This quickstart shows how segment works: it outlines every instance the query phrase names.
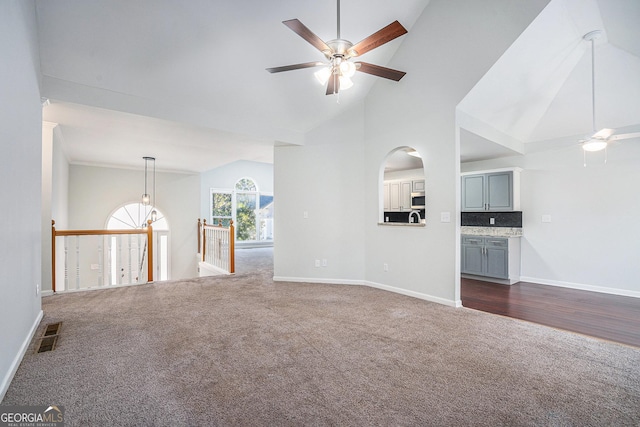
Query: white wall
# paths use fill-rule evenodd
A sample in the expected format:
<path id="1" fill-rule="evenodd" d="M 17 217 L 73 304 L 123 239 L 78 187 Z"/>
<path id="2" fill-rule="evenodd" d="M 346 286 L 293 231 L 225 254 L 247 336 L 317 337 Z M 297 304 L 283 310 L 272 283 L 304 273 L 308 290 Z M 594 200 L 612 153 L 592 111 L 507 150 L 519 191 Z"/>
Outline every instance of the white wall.
<path id="1" fill-rule="evenodd" d="M 435 0 L 430 2 L 403 42 L 390 66 L 408 72 L 400 83 L 379 81 L 367 99 L 365 124 L 366 134 L 365 178 L 367 199 L 365 207 L 366 230 L 366 281 L 371 283 L 446 304 L 459 305 L 459 216 L 459 141 L 455 120 L 456 105 L 544 7 L 548 0 L 523 1 L 491 0 L 480 2 L 473 0 Z M 380 198 L 381 165 L 385 155 L 398 146 L 411 146 L 421 153 L 424 162 L 426 182 L 426 228 L 377 226 L 377 210 Z M 441 212 L 450 212 L 451 223 L 440 222 Z M 383 264 L 388 264 L 389 272 L 383 271 Z"/>
<path id="2" fill-rule="evenodd" d="M 275 275 L 288 279 L 297 277 L 343 282 L 349 279 L 453 305 L 459 304 L 459 234 L 457 230 L 459 205 L 459 143 L 455 120 L 455 106 L 544 7 L 549 0 L 488 0 L 481 2 L 473 0 L 432 0 L 404 39 L 391 64 L 382 64 L 408 72 L 399 83 L 378 79 L 361 112 L 352 112 L 356 116 L 363 113 L 363 128 L 356 127 L 354 119 L 338 118 L 307 134 L 304 146 L 277 147 L 275 151 L 275 181 L 278 212 L 276 216 Z M 382 164 L 386 155 L 397 146 L 411 146 L 423 155 L 427 192 L 427 226 L 423 228 L 378 226 L 378 209 L 382 195 Z M 452 223 L 440 223 L 440 212 L 451 212 Z M 327 258 L 329 267 L 314 268 L 313 260 Z M 389 264 L 389 272 L 383 272 L 383 263 Z M 303 219 L 303 211 L 308 211 L 309 219 Z"/>
<path id="3" fill-rule="evenodd" d="M 52 171 L 51 219 L 55 218 L 56 222 L 56 226 L 62 229 L 68 228 L 68 214 L 69 192 L 69 162 L 62 148 L 62 135 L 59 127 L 55 127 L 53 134 L 53 148 Z"/>
<path id="4" fill-rule="evenodd" d="M 275 147 L 274 175 L 277 210 L 275 217 L 274 274 L 277 279 L 347 283 L 351 280 L 362 281 L 364 268 L 364 222 L 367 214 L 364 209 L 363 138 L 363 110 L 361 104 L 357 108 L 308 133 L 304 146 Z M 316 259 L 327 259 L 327 266 L 317 268 L 313 265 Z M 303 218 L 306 211 L 308 218 Z"/>
<path id="5" fill-rule="evenodd" d="M 105 228 L 107 220 L 115 210 L 125 204 L 139 201 L 144 188 L 144 171 L 77 165 L 71 165 L 69 172 L 69 229 L 100 229 Z M 199 209 L 199 175 L 157 172 L 156 196 L 158 209 L 165 214 L 170 228 L 171 250 L 171 279 L 197 277 L 197 264 L 195 254 L 197 250 L 197 221 Z M 157 159 L 156 164 L 160 163 L 161 159 Z"/>
<path id="6" fill-rule="evenodd" d="M 52 253 L 51 238 L 52 187 L 53 183 L 53 173 L 52 169 L 53 161 L 53 134 L 56 123 L 42 122 L 42 154 L 41 158 L 42 166 L 41 172 L 42 176 L 41 199 L 41 228 L 42 232 L 41 247 L 41 290 L 50 290 L 52 287 L 52 270 L 51 257 Z"/>
<path id="7" fill-rule="evenodd" d="M 200 176 L 200 218 L 210 221 L 210 192 L 211 188 L 224 189 L 234 189 L 237 181 L 242 178 L 251 178 L 258 186 L 259 191 L 263 193 L 273 193 L 274 184 L 273 169 L 273 164 L 249 161 L 238 161 L 204 172 Z"/>
<path id="8" fill-rule="evenodd" d="M 39 65 L 36 36 L 35 7 L 32 1 L 13 0 L 0 2 L 0 56 L 4 64 L 0 68 L 0 115 L 2 122 L 0 129 L 1 164 L 0 171 L 0 196 L 2 217 L 0 221 L 0 323 L 0 399 L 3 397 L 42 314 L 40 297 L 35 290 L 40 288 L 41 272 L 41 224 L 42 218 L 40 197 L 42 185 L 41 174 L 42 160 L 41 127 L 42 115 L 39 88 Z"/>
<path id="9" fill-rule="evenodd" d="M 523 214 L 523 230 L 521 262 L 521 280 L 640 297 L 640 264 L 638 260 L 640 252 L 640 222 L 638 216 L 640 200 L 635 191 L 635 183 L 640 181 L 640 139 L 615 142 L 608 150 L 608 163 L 603 165 L 604 153 L 593 153 L 588 158 L 588 167 L 583 167 L 582 151 L 578 145 L 545 152 L 495 160 L 461 164 L 462 171 L 476 171 L 517 165 L 524 169 L 521 175 L 521 203 Z M 542 215 L 551 215 L 552 223 L 541 223 Z"/>

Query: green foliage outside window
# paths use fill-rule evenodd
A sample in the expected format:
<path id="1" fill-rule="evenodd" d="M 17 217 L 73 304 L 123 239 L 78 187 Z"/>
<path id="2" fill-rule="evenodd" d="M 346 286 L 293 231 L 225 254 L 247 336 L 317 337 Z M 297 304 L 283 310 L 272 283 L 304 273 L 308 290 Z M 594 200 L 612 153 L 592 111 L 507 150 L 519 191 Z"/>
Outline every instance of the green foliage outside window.
<path id="1" fill-rule="evenodd" d="M 236 196 L 236 218 L 237 222 L 236 226 L 237 240 L 239 241 L 256 240 L 256 194 L 246 194 L 238 193 Z"/>
<path id="2" fill-rule="evenodd" d="M 232 193 L 212 193 L 212 217 L 232 217 Z"/>
<path id="3" fill-rule="evenodd" d="M 223 226 L 228 227 L 231 219 L 234 218 L 234 223 L 237 241 L 254 241 L 272 239 L 272 227 L 266 223 L 272 220 L 272 209 L 263 209 L 273 203 L 273 196 L 259 194 L 258 189 L 254 181 L 247 178 L 238 180 L 235 186 L 235 191 L 230 190 L 212 191 L 211 200 L 212 225 L 217 225 L 221 222 Z M 235 196 L 235 216 L 233 210 L 234 198 Z"/>

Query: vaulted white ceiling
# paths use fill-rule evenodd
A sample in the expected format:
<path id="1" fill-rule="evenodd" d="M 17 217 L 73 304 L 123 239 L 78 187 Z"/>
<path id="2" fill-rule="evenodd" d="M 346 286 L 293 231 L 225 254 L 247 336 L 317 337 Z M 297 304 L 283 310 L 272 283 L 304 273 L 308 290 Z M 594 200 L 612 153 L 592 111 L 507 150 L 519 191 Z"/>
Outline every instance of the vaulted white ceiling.
<path id="1" fill-rule="evenodd" d="M 135 1 L 69 0 L 37 0 L 37 7 L 44 95 L 53 103 L 43 111 L 46 120 L 59 123 L 71 162 L 136 165 L 141 163 L 140 155 L 156 155 L 158 167 L 177 170 L 203 171 L 240 158 L 271 161 L 274 143 L 304 143 L 304 133 L 363 100 L 376 77 L 358 72 L 354 87 L 337 97 L 325 95 L 325 90 L 314 78 L 312 68 L 270 75 L 264 68 L 298 63 L 325 60 L 320 52 L 283 24 L 283 20 L 298 18 L 324 41 L 337 38 L 336 0 L 225 1 L 219 0 L 139 0 Z M 403 0 L 399 3 L 380 0 L 342 0 L 341 5 L 341 37 L 356 43 L 397 19 L 409 30 L 430 0 Z M 361 56 L 363 61 L 386 66 L 402 41 L 402 37 Z"/>
<path id="2" fill-rule="evenodd" d="M 458 106 L 469 125 L 465 129 L 475 133 L 462 138 L 469 160 L 484 157 L 477 150 L 482 143 L 481 136 L 501 144 L 494 156 L 509 155 L 569 144 L 577 144 L 579 138 L 592 134 L 591 44 L 582 37 L 591 30 L 603 30 L 602 36 L 595 42 L 595 74 L 596 128 L 619 128 L 634 131 L 640 122 L 640 0 L 553 0 L 478 83 Z"/>
<path id="3" fill-rule="evenodd" d="M 359 73 L 353 88 L 338 97 L 326 96 L 313 77 L 313 68 L 269 75 L 264 68 L 324 59 L 323 55 L 280 22 L 297 17 L 325 41 L 336 37 L 336 5 L 334 0 L 229 1 L 195 0 L 140 0 L 133 2 L 90 0 L 37 0 L 43 95 L 52 101 L 43 111 L 44 119 L 58 124 L 70 162 L 140 167 L 143 155 L 154 155 L 160 169 L 201 172 L 239 159 L 272 162 L 273 144 L 304 143 L 304 133 L 364 100 L 372 84 L 402 84 Z M 462 161 L 521 153 L 560 139 L 572 143 L 591 131 L 590 50 L 582 35 L 594 29 L 604 29 L 604 35 L 596 44 L 596 88 L 598 127 L 632 128 L 640 122 L 640 0 L 553 0 L 460 104 Z M 430 0 L 342 0 L 341 36 L 355 43 L 396 19 L 410 31 Z M 412 73 L 410 63 L 395 67 L 392 56 L 402 42 L 402 37 L 364 55 L 362 60 Z"/>

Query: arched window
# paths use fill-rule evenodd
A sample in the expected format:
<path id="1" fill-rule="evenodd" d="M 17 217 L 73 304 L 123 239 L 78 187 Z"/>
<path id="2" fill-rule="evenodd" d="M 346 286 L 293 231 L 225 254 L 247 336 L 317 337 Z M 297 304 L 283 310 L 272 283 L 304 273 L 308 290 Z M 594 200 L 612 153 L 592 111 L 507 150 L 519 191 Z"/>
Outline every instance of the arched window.
<path id="1" fill-rule="evenodd" d="M 138 229 L 144 228 L 151 217 L 152 210 L 155 209 L 157 214 L 156 220 L 152 222 L 153 234 L 154 280 L 170 280 L 170 249 L 169 226 L 164 214 L 157 208 L 137 202 L 124 205 L 114 211 L 107 221 L 107 230 Z M 124 263 L 121 259 L 122 253 L 119 257 L 116 251 L 116 241 L 117 237 L 113 235 L 110 250 L 111 259 L 118 261 L 112 263 L 112 284 L 116 284 L 117 270 Z"/>
<path id="2" fill-rule="evenodd" d="M 110 217 L 107 222 L 107 229 L 140 229 L 146 224 L 148 219 L 151 219 L 151 211 L 155 208 L 152 206 L 143 204 L 138 202 L 139 203 L 131 203 L 118 208 Z M 157 231 L 167 231 L 169 228 L 166 220 L 163 214 L 156 208 L 157 218 L 152 224 L 153 229 Z"/>

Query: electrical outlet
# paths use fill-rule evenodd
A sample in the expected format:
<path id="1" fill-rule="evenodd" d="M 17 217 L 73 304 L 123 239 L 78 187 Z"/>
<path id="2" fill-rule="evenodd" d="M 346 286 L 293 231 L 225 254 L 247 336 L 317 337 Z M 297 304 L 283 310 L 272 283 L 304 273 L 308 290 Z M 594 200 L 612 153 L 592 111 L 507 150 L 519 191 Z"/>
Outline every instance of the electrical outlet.
<path id="1" fill-rule="evenodd" d="M 451 222 L 451 216 L 450 212 L 441 212 L 441 222 L 443 223 L 447 223 Z"/>
<path id="2" fill-rule="evenodd" d="M 317 259 L 315 261 L 315 267 L 320 267 L 320 261 L 321 260 Z"/>
<path id="3" fill-rule="evenodd" d="M 551 215 L 547 214 L 543 214 L 541 220 L 543 223 L 551 223 Z"/>
<path id="4" fill-rule="evenodd" d="M 389 271 L 389 267 L 387 263 L 383 263 L 383 271 L 387 272 Z"/>
<path id="5" fill-rule="evenodd" d="M 308 219 L 309 217 L 308 211 L 303 211 L 303 217 L 304 219 Z"/>
<path id="6" fill-rule="evenodd" d="M 327 259 L 322 259 L 322 267 L 326 267 L 328 266 L 328 262 Z"/>
<path id="7" fill-rule="evenodd" d="M 91 270 L 99 270 L 99 264 L 91 264 L 90 267 Z"/>
<path id="8" fill-rule="evenodd" d="M 40 290 L 40 286 L 39 283 L 36 283 L 36 296 L 39 295 Z"/>
<path id="9" fill-rule="evenodd" d="M 495 225 L 495 218 L 490 218 L 490 225 Z"/>

